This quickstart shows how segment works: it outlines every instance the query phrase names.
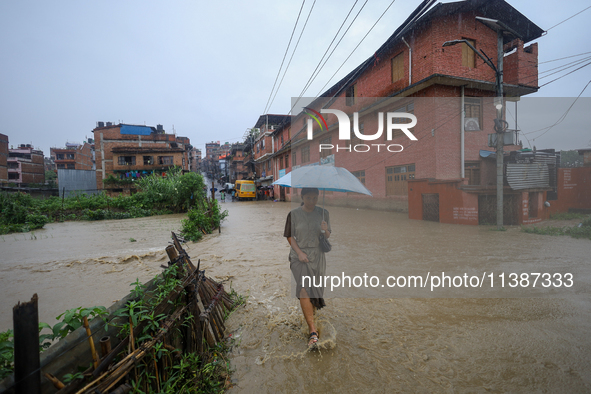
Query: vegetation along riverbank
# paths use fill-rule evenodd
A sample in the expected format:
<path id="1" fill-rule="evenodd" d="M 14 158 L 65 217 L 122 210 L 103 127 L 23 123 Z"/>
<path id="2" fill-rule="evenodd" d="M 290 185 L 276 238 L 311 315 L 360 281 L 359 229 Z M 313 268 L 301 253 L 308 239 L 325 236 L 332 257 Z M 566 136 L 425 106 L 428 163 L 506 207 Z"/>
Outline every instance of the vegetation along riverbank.
<path id="1" fill-rule="evenodd" d="M 561 235 L 567 235 L 576 238 L 591 239 L 591 215 L 576 213 L 564 213 L 553 215 L 550 219 L 556 223 L 549 226 L 526 226 L 522 227 L 522 231 L 527 233 L 558 236 Z"/>
<path id="2" fill-rule="evenodd" d="M 182 233 L 187 239 L 196 241 L 205 233 L 209 233 L 220 225 L 219 224 L 228 213 L 222 212 L 216 200 L 211 201 L 207 200 L 205 184 L 202 175 L 191 172 L 183 174 L 180 168 L 169 172 L 167 178 L 154 175 L 138 179 L 137 184 L 140 191 L 132 196 L 124 196 L 110 197 L 103 193 L 95 195 L 82 194 L 65 198 L 53 197 L 46 199 L 37 199 L 23 193 L 0 193 L 0 234 L 19 232 L 26 232 L 42 228 L 46 223 L 74 220 L 98 220 L 135 218 L 156 215 L 189 212 L 189 218 L 183 221 Z"/>

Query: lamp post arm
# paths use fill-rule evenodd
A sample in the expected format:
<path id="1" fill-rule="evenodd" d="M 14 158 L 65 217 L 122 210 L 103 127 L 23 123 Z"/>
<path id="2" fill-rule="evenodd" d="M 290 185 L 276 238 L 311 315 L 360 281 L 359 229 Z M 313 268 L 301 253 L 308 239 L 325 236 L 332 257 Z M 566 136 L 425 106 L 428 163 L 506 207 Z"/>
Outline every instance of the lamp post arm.
<path id="1" fill-rule="evenodd" d="M 492 63 L 488 57 L 483 56 L 483 54 L 478 51 L 470 42 L 464 39 L 462 39 L 458 40 L 448 41 L 443 44 L 443 47 L 455 45 L 460 43 L 464 43 L 474 52 L 490 67 L 496 72 L 494 73 L 498 73 L 496 66 Z"/>

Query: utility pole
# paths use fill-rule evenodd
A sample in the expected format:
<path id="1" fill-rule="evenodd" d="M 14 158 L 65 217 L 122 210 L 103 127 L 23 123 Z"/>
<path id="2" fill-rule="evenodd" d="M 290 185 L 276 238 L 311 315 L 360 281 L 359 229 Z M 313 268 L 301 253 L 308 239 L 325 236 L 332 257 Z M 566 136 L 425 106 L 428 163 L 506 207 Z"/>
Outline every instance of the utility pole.
<path id="1" fill-rule="evenodd" d="M 497 31 L 497 57 L 496 78 L 497 96 L 498 100 L 495 104 L 497 111 L 497 120 L 495 123 L 495 130 L 497 134 L 496 153 L 496 159 L 497 181 L 496 187 L 497 191 L 497 230 L 503 230 L 503 199 L 504 195 L 503 191 L 504 185 L 503 178 L 504 158 L 503 154 L 504 136 L 504 127 L 502 126 L 503 116 L 503 60 L 504 56 L 503 41 L 503 30 L 499 28 Z"/>
<path id="2" fill-rule="evenodd" d="M 464 43 L 474 52 L 490 67 L 495 71 L 496 79 L 495 88 L 496 92 L 495 105 L 497 111 L 494 123 L 495 123 L 494 129 L 496 133 L 496 163 L 497 175 L 496 190 L 497 230 L 503 230 L 503 214 L 504 164 L 503 150 L 504 142 L 504 132 L 506 128 L 506 123 L 503 119 L 503 109 L 504 105 L 503 96 L 503 78 L 504 42 L 503 38 L 504 33 L 509 33 L 516 37 L 521 37 L 516 32 L 498 20 L 480 17 L 476 17 L 476 19 L 497 32 L 497 66 L 494 65 L 490 59 L 484 52 L 480 53 L 470 42 L 464 39 L 448 41 L 443 44 L 443 47 Z"/>

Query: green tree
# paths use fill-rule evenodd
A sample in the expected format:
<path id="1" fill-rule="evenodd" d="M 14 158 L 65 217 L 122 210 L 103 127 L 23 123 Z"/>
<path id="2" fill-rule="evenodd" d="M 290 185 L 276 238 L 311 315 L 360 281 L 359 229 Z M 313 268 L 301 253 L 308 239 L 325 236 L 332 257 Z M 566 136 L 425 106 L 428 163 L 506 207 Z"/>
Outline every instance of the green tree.
<path id="1" fill-rule="evenodd" d="M 57 178 L 57 174 L 55 171 L 51 170 L 47 170 L 46 172 L 45 170 L 45 179 L 47 184 L 52 188 L 58 187 L 57 186 L 57 182 L 56 184 Z"/>

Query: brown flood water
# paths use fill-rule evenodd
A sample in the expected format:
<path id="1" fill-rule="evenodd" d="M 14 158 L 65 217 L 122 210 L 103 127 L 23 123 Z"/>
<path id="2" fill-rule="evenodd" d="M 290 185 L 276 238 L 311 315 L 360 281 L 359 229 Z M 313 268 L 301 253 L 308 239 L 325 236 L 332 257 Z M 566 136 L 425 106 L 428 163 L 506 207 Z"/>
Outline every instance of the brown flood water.
<path id="1" fill-rule="evenodd" d="M 328 306 L 319 312 L 320 350 L 306 352 L 306 330 L 297 299 L 290 295 L 289 247 L 282 234 L 289 203 L 256 202 L 224 203 L 230 214 L 220 233 L 186 247 L 193 261 L 199 259 L 208 276 L 227 281 L 241 294 L 248 296 L 247 304 L 231 315 L 227 326 L 235 344 L 230 356 L 234 370 L 232 392 L 387 392 L 422 393 L 445 392 L 531 392 L 568 393 L 591 392 L 591 281 L 589 257 L 590 241 L 526 234 L 515 227 L 500 233 L 484 227 L 460 226 L 408 220 L 406 214 L 330 207 L 333 250 L 327 256 L 328 274 L 366 274 L 384 278 L 389 275 L 422 275 L 444 271 L 451 274 L 494 272 L 574 272 L 575 287 L 560 290 L 528 289 L 535 298 L 475 298 L 509 296 L 508 292 L 468 288 L 457 298 L 436 298 L 426 289 L 421 289 L 415 298 L 401 298 L 397 289 L 349 290 L 338 293 L 339 298 L 327 299 Z M 17 301 L 28 301 L 36 291 L 40 298 L 40 320 L 53 324 L 55 317 L 67 309 L 80 306 L 107 305 L 127 294 L 136 277 L 145 282 L 160 272 L 167 259 L 164 251 L 172 230 L 178 230 L 183 215 L 166 216 L 116 221 L 55 223 L 36 233 L 5 235 L 0 241 L 0 331 L 11 327 L 12 308 Z"/>

